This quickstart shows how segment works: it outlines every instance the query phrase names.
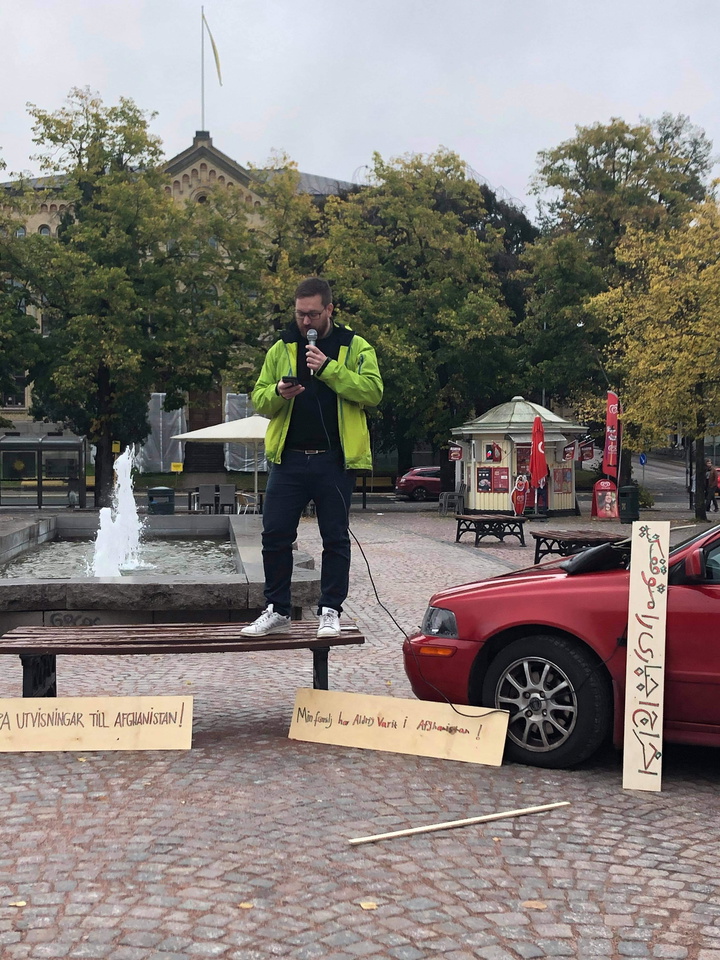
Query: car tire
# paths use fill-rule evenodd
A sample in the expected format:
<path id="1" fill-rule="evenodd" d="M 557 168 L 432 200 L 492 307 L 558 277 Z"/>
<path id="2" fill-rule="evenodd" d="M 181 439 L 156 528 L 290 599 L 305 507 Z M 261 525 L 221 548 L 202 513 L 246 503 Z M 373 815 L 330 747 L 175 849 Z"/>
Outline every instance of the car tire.
<path id="1" fill-rule="evenodd" d="M 411 499 L 417 502 L 421 502 L 427 500 L 427 491 L 425 487 L 419 486 L 412 491 L 411 495 Z"/>
<path id="2" fill-rule="evenodd" d="M 525 764 L 548 768 L 562 768 L 576 765 L 591 756 L 602 744 L 611 730 L 613 708 L 611 687 L 600 662 L 578 642 L 557 636 L 539 634 L 518 639 L 502 649 L 489 664 L 482 687 L 482 704 L 510 711 L 505 757 Z"/>

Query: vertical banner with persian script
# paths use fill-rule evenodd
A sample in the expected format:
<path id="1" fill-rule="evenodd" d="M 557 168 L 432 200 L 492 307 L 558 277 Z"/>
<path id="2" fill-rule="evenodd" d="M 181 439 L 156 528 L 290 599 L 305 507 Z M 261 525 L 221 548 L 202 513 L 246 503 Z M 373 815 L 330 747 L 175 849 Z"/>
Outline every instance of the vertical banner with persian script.
<path id="1" fill-rule="evenodd" d="M 629 790 L 661 791 L 663 739 L 662 741 L 669 540 L 670 522 L 633 522 L 628 617 L 624 732 L 623 787 Z"/>

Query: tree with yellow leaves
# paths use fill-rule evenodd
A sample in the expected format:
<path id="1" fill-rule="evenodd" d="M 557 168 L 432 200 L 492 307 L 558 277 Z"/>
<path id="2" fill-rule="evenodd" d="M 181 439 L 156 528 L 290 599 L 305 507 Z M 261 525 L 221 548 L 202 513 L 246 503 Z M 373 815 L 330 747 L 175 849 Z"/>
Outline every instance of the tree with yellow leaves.
<path id="1" fill-rule="evenodd" d="M 660 441 L 680 423 L 686 438 L 695 441 L 695 514 L 705 520 L 704 475 L 704 438 L 708 424 L 720 420 L 720 211 L 715 200 L 707 200 L 687 212 L 675 230 L 664 232 L 630 229 L 617 247 L 617 259 L 624 267 L 624 279 L 617 287 L 595 297 L 590 305 L 608 325 L 613 337 L 613 350 L 624 379 L 625 418 L 636 432 L 636 445 Z"/>

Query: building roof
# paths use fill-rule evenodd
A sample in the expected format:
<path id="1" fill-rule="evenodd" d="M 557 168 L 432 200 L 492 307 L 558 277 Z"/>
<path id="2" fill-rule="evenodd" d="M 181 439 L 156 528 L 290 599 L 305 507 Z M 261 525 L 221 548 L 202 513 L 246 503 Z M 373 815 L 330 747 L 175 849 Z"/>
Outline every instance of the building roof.
<path id="1" fill-rule="evenodd" d="M 351 182 L 300 172 L 300 181 L 298 187 L 299 193 L 305 193 L 315 196 L 334 196 L 351 191 L 358 188 L 357 184 Z"/>
<path id="2" fill-rule="evenodd" d="M 192 145 L 167 161 L 164 165 L 165 172 L 170 176 L 174 176 L 201 162 L 211 161 L 214 166 L 251 191 L 255 178 L 253 171 L 247 170 L 230 157 L 213 145 L 212 139 L 208 131 L 196 131 Z M 299 172 L 298 192 L 318 197 L 337 195 L 356 189 L 358 185 L 351 182 L 303 172 Z M 65 174 L 27 179 L 26 184 L 33 189 L 61 189 L 66 181 Z M 10 192 L 18 187 L 19 180 L 0 183 L 0 189 Z"/>
<path id="3" fill-rule="evenodd" d="M 182 172 L 188 168 L 203 161 L 210 160 L 227 174 L 246 187 L 251 186 L 252 174 L 231 158 L 216 148 L 208 131 L 197 131 L 190 147 L 168 160 L 164 166 L 165 172 L 172 176 Z"/>
<path id="4" fill-rule="evenodd" d="M 63 174 L 53 175 L 38 177 L 19 178 L 15 180 L 0 183 L 0 188 L 8 192 L 13 191 L 17 191 L 19 186 L 24 185 L 36 190 L 62 189 L 67 181 L 67 177 Z"/>
<path id="5" fill-rule="evenodd" d="M 212 160 L 216 167 L 222 168 L 226 174 L 234 178 L 246 188 L 252 189 L 252 183 L 255 178 L 252 170 L 247 170 L 231 158 L 216 148 L 208 131 L 197 131 L 191 147 L 171 158 L 165 165 L 166 172 L 173 176 L 202 161 Z M 350 182 L 307 173 L 299 172 L 299 179 L 298 191 L 313 196 L 329 196 L 347 192 L 358 186 Z"/>
<path id="6" fill-rule="evenodd" d="M 586 432 L 586 426 L 565 419 L 544 406 L 527 401 L 522 396 L 515 396 L 511 400 L 493 408 L 477 418 L 453 429 L 451 433 L 458 438 L 479 434 L 508 434 L 516 442 L 530 442 L 534 418 L 539 415 L 543 423 L 546 441 L 555 441 L 566 440 L 564 433 L 577 434 Z"/>

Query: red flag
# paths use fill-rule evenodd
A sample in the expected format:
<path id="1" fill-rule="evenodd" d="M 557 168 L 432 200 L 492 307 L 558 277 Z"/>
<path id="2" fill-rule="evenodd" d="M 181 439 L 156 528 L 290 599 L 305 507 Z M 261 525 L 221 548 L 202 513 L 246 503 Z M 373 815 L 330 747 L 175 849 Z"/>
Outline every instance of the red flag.
<path id="1" fill-rule="evenodd" d="M 545 453 L 545 447 L 543 421 L 539 415 L 534 420 L 532 434 L 530 461 L 530 481 L 533 488 L 539 488 L 544 486 L 548 472 L 548 468 Z"/>
<path id="2" fill-rule="evenodd" d="M 618 395 L 608 390 L 606 408 L 606 428 L 602 472 L 608 476 L 617 478 L 618 472 L 620 441 L 620 425 L 618 417 L 620 410 Z"/>

